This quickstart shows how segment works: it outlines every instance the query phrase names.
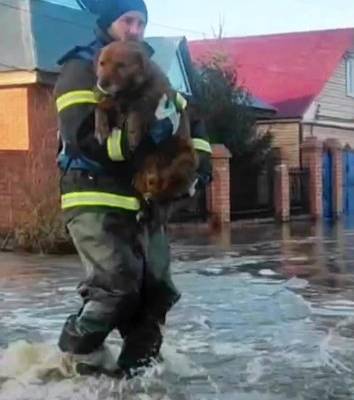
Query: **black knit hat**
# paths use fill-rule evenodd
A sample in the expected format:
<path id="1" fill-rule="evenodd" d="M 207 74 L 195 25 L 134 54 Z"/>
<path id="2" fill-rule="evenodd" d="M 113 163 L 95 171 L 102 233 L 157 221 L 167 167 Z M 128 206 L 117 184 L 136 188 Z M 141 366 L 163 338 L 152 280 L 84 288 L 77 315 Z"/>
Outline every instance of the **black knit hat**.
<path id="1" fill-rule="evenodd" d="M 130 11 L 136 11 L 140 12 L 144 15 L 147 23 L 148 17 L 148 13 L 146 5 L 144 0 L 101 0 L 99 8 L 99 17 L 97 22 L 99 27 L 105 31 L 109 28 L 111 24 L 121 16 L 126 13 Z"/>

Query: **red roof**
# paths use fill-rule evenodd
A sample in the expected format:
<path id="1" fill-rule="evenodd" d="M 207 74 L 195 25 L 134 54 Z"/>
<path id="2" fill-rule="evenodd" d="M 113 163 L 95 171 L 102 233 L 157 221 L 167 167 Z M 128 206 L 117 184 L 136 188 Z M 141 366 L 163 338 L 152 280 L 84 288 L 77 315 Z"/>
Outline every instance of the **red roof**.
<path id="1" fill-rule="evenodd" d="M 354 47 L 354 28 L 344 29 L 259 36 L 192 41 L 189 45 L 193 60 L 198 62 L 206 59 L 216 52 L 227 54 L 230 62 L 234 65 L 237 70 L 239 84 L 248 88 L 250 92 L 278 109 L 278 117 L 300 117 L 329 80 L 346 51 Z"/>

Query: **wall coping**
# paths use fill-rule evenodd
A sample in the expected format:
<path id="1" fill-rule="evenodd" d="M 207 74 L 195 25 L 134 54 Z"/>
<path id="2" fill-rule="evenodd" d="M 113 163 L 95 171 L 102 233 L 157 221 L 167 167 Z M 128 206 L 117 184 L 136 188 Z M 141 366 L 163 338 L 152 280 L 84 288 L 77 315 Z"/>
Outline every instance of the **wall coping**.
<path id="1" fill-rule="evenodd" d="M 212 147 L 212 158 L 215 159 L 228 159 L 232 158 L 232 156 L 230 152 L 226 147 L 225 145 L 221 144 L 214 144 L 210 147 Z"/>
<path id="2" fill-rule="evenodd" d="M 324 146 L 328 149 L 333 150 L 340 150 L 342 149 L 342 145 L 340 143 L 338 139 L 330 138 L 324 142 Z"/>

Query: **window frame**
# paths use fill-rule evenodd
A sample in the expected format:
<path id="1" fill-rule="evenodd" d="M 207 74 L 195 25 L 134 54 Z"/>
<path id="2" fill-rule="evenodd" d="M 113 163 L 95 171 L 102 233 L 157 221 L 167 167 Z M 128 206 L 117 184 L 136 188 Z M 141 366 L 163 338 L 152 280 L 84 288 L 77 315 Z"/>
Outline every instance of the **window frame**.
<path id="1" fill-rule="evenodd" d="M 186 90 L 185 94 L 190 95 L 192 94 L 192 92 L 186 69 L 181 52 L 179 46 L 176 52 L 177 58 L 182 74 L 185 85 Z"/>
<path id="2" fill-rule="evenodd" d="M 350 54 L 346 59 L 346 92 L 347 96 L 354 98 L 354 54 Z"/>

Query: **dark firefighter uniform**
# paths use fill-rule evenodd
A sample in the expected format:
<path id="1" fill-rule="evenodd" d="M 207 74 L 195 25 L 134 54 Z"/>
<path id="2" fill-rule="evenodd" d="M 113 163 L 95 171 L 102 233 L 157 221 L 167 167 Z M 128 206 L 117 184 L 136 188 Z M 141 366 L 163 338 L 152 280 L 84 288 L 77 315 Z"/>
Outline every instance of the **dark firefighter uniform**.
<path id="1" fill-rule="evenodd" d="M 55 88 L 56 107 L 59 117 L 60 151 L 57 164 L 62 171 L 61 188 L 61 204 L 68 229 L 86 271 L 85 278 L 78 286 L 78 291 L 84 303 L 77 314 L 69 316 L 63 328 L 58 344 L 62 351 L 77 354 L 88 354 L 99 348 L 108 334 L 115 328 L 122 334 L 123 346 L 118 362 L 119 368 L 128 369 L 143 365 L 150 359 L 157 356 L 162 342 L 160 327 L 164 322 L 166 313 L 181 296 L 171 280 L 169 244 L 163 221 L 158 221 L 158 205 L 152 205 L 149 219 L 139 223 L 137 216 L 142 208 L 132 186 L 132 178 L 139 158 L 155 144 L 153 138 L 142 143 L 133 154 L 129 151 L 126 133 L 114 128 L 110 137 L 103 143 L 99 143 L 94 136 L 94 112 L 97 101 L 93 89 L 96 83 L 93 60 L 98 51 L 106 42 L 102 40 L 97 40 L 87 47 L 77 47 L 65 55 L 60 62 L 62 69 Z M 210 159 L 211 148 L 205 137 L 203 126 L 199 120 L 192 123 L 193 142 L 200 156 L 200 183 L 207 183 L 211 176 Z M 183 97 L 176 96 L 176 110 L 185 106 Z"/>

